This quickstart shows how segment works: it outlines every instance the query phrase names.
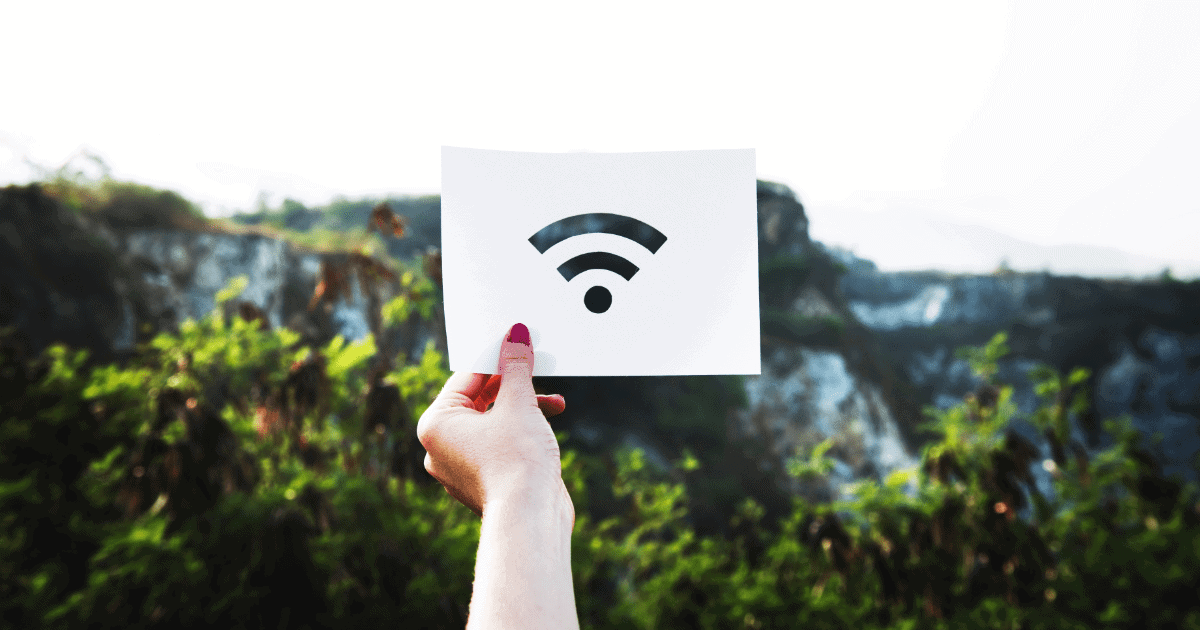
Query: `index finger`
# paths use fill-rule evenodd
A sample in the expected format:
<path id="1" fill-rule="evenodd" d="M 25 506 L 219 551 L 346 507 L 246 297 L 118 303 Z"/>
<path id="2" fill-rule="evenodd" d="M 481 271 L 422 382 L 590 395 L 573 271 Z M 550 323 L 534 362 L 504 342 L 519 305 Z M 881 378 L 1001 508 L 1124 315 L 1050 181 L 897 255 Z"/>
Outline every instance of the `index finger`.
<path id="1" fill-rule="evenodd" d="M 482 389 L 490 375 L 464 372 L 458 372 L 451 375 L 438 395 L 418 420 L 416 432 L 418 439 L 426 449 L 431 448 L 430 439 L 430 432 L 437 432 L 436 427 L 447 414 L 454 415 L 452 412 L 462 409 L 470 409 L 475 412 L 474 399 Z"/>
<path id="2" fill-rule="evenodd" d="M 430 408 L 437 407 L 446 409 L 459 408 L 466 408 L 475 409 L 474 401 L 482 392 L 491 375 L 465 372 L 457 372 L 451 375 L 438 395 L 431 404 Z"/>

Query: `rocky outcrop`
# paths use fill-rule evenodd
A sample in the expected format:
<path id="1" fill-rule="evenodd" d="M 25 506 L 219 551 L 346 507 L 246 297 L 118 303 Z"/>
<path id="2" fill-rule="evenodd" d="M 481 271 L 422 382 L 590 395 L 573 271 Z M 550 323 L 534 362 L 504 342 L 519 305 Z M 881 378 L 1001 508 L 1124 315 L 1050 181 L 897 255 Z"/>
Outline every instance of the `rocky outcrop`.
<path id="1" fill-rule="evenodd" d="M 804 456 L 812 447 L 826 439 L 834 439 L 834 447 L 826 454 L 835 459 L 835 468 L 826 488 L 808 488 L 789 476 L 780 478 L 793 493 L 814 492 L 825 499 L 840 495 L 843 484 L 867 477 L 876 478 L 898 469 L 914 467 L 918 463 L 905 443 L 894 415 L 878 385 L 853 373 L 842 353 L 798 347 L 778 347 L 764 361 L 763 375 L 747 378 L 748 407 L 737 415 L 743 435 L 755 437 L 763 443 L 763 455 L 773 461 L 776 470 L 793 456 Z"/>
<path id="2" fill-rule="evenodd" d="M 803 207 L 788 188 L 762 181 L 758 187 L 760 282 L 760 303 L 763 333 L 761 375 L 745 377 L 747 405 L 733 414 L 735 435 L 760 446 L 762 463 L 788 493 L 803 493 L 825 498 L 839 495 L 844 482 L 869 477 L 876 478 L 917 463 L 910 444 L 906 443 L 896 414 L 897 392 L 887 374 L 879 369 L 874 350 L 836 288 L 842 269 L 826 250 L 808 238 L 808 223 Z M 789 458 L 807 455 L 808 451 L 829 437 L 835 444 L 828 454 L 836 460 L 834 474 L 824 487 L 807 487 L 784 473 Z"/>
<path id="3" fill-rule="evenodd" d="M 842 277 L 839 286 L 855 316 L 876 334 L 890 362 L 912 382 L 922 401 L 945 409 L 978 386 L 965 360 L 955 356 L 956 347 L 982 344 L 997 331 L 1007 331 L 1012 354 L 1001 363 L 1001 378 L 1016 385 L 1015 398 L 1022 412 L 1028 415 L 1038 402 L 1026 372 L 1036 364 L 1045 364 L 1064 372 L 1080 365 L 1092 371 L 1091 394 L 1095 414 L 1078 420 L 1073 427 L 1076 438 L 1094 452 L 1110 444 L 1097 420 L 1128 414 L 1145 435 L 1161 433 L 1165 439 L 1150 448 L 1167 473 L 1196 479 L 1196 457 L 1200 447 L 1200 341 L 1200 282 L 1140 282 L 1016 273 L 976 276 L 929 273 L 881 273 L 861 265 Z M 1032 437 L 1033 427 L 1019 420 L 1014 428 Z M 1035 469 L 1048 489 L 1050 479 L 1040 466 Z"/>
<path id="4" fill-rule="evenodd" d="M 339 334 L 352 341 L 370 334 L 372 312 L 378 313 L 378 304 L 398 294 L 398 282 L 376 283 L 374 293 L 364 290 L 361 274 L 354 273 L 352 253 L 320 252 L 251 231 L 229 232 L 210 226 L 198 229 L 113 225 L 103 219 L 67 209 L 34 185 L 0 190 L 0 326 L 13 326 L 31 355 L 56 342 L 89 350 L 93 362 L 123 361 L 136 353 L 136 346 L 160 331 L 176 331 L 183 320 L 203 318 L 215 308 L 215 294 L 236 277 L 245 276 L 250 281 L 238 302 L 256 307 L 271 327 L 287 326 L 301 333 L 304 343 L 323 344 Z M 417 357 L 429 340 L 439 338 L 436 328 L 413 320 L 376 343 Z M 346 271 L 347 299 L 326 300 L 316 308 L 308 308 L 325 266 Z"/>
<path id="5" fill-rule="evenodd" d="M 62 342 L 74 347 L 90 349 L 97 361 L 112 361 L 122 353 L 131 351 L 138 340 L 139 323 L 154 322 L 158 314 L 152 299 L 146 298 L 146 287 L 135 269 L 112 249 L 115 238 L 111 231 L 91 223 L 44 194 L 39 186 L 11 187 L 0 190 L 0 327 L 11 326 L 31 354 L 36 354 L 51 343 Z"/>

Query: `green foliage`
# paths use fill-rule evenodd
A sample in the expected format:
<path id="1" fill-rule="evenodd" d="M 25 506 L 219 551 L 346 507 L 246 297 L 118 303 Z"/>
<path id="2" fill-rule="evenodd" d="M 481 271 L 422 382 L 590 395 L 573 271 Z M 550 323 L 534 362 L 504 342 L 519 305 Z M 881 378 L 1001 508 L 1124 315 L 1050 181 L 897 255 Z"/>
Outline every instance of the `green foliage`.
<path id="1" fill-rule="evenodd" d="M 287 223 L 295 217 L 307 211 L 307 208 L 301 203 L 289 198 L 282 201 L 281 212 L 285 223 Z"/>
<path id="2" fill-rule="evenodd" d="M 834 466 L 834 461 L 824 456 L 834 444 L 834 440 L 829 438 L 815 446 L 808 460 L 803 460 L 799 458 L 794 458 L 789 461 L 786 468 L 789 474 L 799 479 L 806 480 L 812 480 L 826 477 L 832 470 Z"/>
<path id="3" fill-rule="evenodd" d="M 961 348 L 956 353 L 957 357 L 967 360 L 973 372 L 985 380 L 991 382 L 997 370 L 997 361 L 1008 353 L 1007 338 L 1007 333 L 1002 332 L 997 334 L 984 346 L 980 348 Z"/>
<path id="4" fill-rule="evenodd" d="M 763 260 L 760 264 L 760 276 L 762 283 L 767 284 L 785 278 L 798 278 L 801 282 L 812 268 L 813 262 L 811 256 L 782 254 Z"/>
<path id="5" fill-rule="evenodd" d="M 813 256 L 802 256 L 779 254 L 761 261 L 759 271 L 759 290 L 764 306 L 768 308 L 782 308 L 788 306 L 784 303 L 793 298 L 800 287 L 804 286 L 814 271 L 815 263 Z"/>
<path id="6" fill-rule="evenodd" d="M 402 366 L 394 378 L 404 400 L 413 401 L 412 415 L 414 419 L 419 419 L 450 376 L 450 372 L 445 367 L 444 358 L 435 348 L 432 339 L 427 345 L 418 364 Z"/>
<path id="7" fill-rule="evenodd" d="M 284 199 L 278 208 L 269 208 L 262 204 L 255 212 L 235 214 L 230 220 L 230 224 L 259 226 L 259 230 L 302 247 L 321 252 L 339 252 L 352 251 L 387 259 L 387 243 L 379 234 L 366 227 L 373 203 L 366 200 L 351 202 L 344 200 L 336 200 L 327 207 L 311 209 L 299 202 L 291 199 Z M 302 230 L 297 224 L 297 218 L 309 212 L 318 212 L 322 219 L 315 225 Z"/>
<path id="8" fill-rule="evenodd" d="M 676 388 L 663 387 L 664 392 L 655 397 L 655 414 L 659 428 L 673 433 L 681 442 L 694 445 L 713 446 L 723 443 L 726 435 L 727 409 L 744 407 L 746 398 L 742 377 L 734 375 L 716 376 L 691 376 L 665 381 L 679 386 Z"/>
<path id="9" fill-rule="evenodd" d="M 761 334 L 812 347 L 839 347 L 844 339 L 845 324 L 841 319 L 833 316 L 811 317 L 799 314 L 789 309 L 773 309 L 765 308 L 761 310 Z"/>
<path id="10" fill-rule="evenodd" d="M 370 213 L 376 202 L 367 199 L 357 200 L 350 200 L 342 198 L 337 198 L 326 207 L 326 212 L 332 219 L 338 229 L 365 224 Z"/>
<path id="11" fill-rule="evenodd" d="M 303 232 L 283 229 L 280 224 L 280 231 L 289 241 L 319 251 L 359 251 L 371 255 L 384 250 L 383 243 L 378 234 L 371 232 L 364 228 L 359 228 L 344 230 L 332 230 L 321 228 L 314 228 Z"/>
<path id="12" fill-rule="evenodd" d="M 54 346 L 34 364 L 19 366 L 0 349 L 0 618 L 6 628 L 117 627 L 371 628 L 464 626 L 480 522 L 419 469 L 407 473 L 396 457 L 414 438 L 416 421 L 450 374 L 433 346 L 372 381 L 366 367 L 377 350 L 371 337 L 350 344 L 340 337 L 321 348 L 301 347 L 291 330 L 264 331 L 239 317 L 226 319 L 222 306 L 246 288 L 240 278 L 218 293 L 215 312 L 147 343 L 139 360 L 122 369 L 108 365 L 85 371 L 86 354 Z M 1043 404 L 1028 419 L 1046 433 L 1056 457 L 1040 464 L 1054 474 L 1054 496 L 1040 496 L 1027 472 L 1039 452 L 1007 428 L 1018 414 L 1009 386 L 996 382 L 996 363 L 1006 351 L 1002 334 L 984 347 L 963 352 L 988 386 L 947 411 L 930 409 L 927 430 L 938 437 L 923 450 L 921 467 L 854 484 L 845 500 L 818 505 L 796 498 L 791 514 L 771 524 L 763 507 L 749 498 L 728 505 L 729 536 L 701 537 L 686 522 L 691 496 L 683 480 L 701 464 L 688 447 L 668 471 L 656 471 L 635 448 L 614 453 L 610 477 L 602 458 L 563 452 L 563 478 L 578 508 L 571 555 L 578 610 L 583 628 L 1200 628 L 1194 586 L 1200 576 L 1200 507 L 1195 486 L 1160 478 L 1127 417 L 1104 424 L 1116 443 L 1092 459 L 1070 441 L 1069 422 L 1087 411 L 1087 370 L 1061 375 L 1045 367 L 1031 373 Z M 660 422 L 683 429 L 694 415 L 700 443 L 728 408 L 742 403 L 737 380 L 684 379 L 680 399 L 659 410 Z M 832 471 L 828 441 L 787 467 L 797 477 L 819 482 Z M 622 509 L 599 520 L 588 509 L 599 478 Z M 391 306 L 388 323 L 430 317 L 419 298 Z M 396 423 L 380 422 L 373 405 L 391 391 L 403 405 Z M 424 281 L 414 275 L 402 284 L 416 290 Z"/>
<path id="13" fill-rule="evenodd" d="M 1147 497 L 1143 492 L 1153 473 L 1134 455 L 1139 435 L 1126 423 L 1108 423 L 1119 443 L 1098 457 L 1090 474 L 1083 456 L 1057 470 L 1054 499 L 1040 497 L 1027 477 L 1029 453 L 1006 425 L 1016 414 L 1011 388 L 1004 385 L 994 397 L 974 396 L 945 412 L 931 412 L 940 439 L 926 449 L 920 469 L 896 471 L 882 484 L 867 480 L 849 487 L 851 499 L 817 507 L 797 499 L 794 512 L 776 531 L 760 527 L 761 508 L 747 500 L 730 520 L 738 535 L 732 540 L 699 540 L 679 522 L 687 492 L 648 477 L 644 463 L 635 453 L 621 455 L 615 485 L 618 495 L 633 498 L 631 515 L 577 528 L 575 547 L 577 595 L 584 627 L 791 628 L 985 627 L 989 628 L 1198 627 L 1200 614 L 1191 593 L 1200 571 L 1200 548 L 1193 544 L 1200 524 L 1195 486 Z M 804 478 L 822 478 L 834 464 L 825 454 L 832 442 L 819 445 L 808 459 L 792 461 L 788 471 Z M 1004 355 L 1004 336 L 999 334 L 989 345 L 968 353 L 979 376 L 995 376 L 995 361 Z M 1016 516 L 1023 500 L 1022 482 L 1041 507 L 1028 521 Z M 1056 380 L 1074 388 L 1087 382 L 1088 372 L 1080 369 Z M 617 586 L 605 600 L 595 596 L 601 575 Z M 1047 407 L 1059 390 L 1045 388 Z M 1128 497 L 1104 507 L 1103 497 Z"/>
<path id="14" fill-rule="evenodd" d="M 384 304 L 381 310 L 383 322 L 388 325 L 397 325 L 406 321 L 415 313 L 419 313 L 421 318 L 427 320 L 431 318 L 437 302 L 437 290 L 432 281 L 423 274 L 418 274 L 411 270 L 401 273 L 401 294 Z M 414 261 L 409 266 L 414 269 L 420 266 Z"/>
<path id="15" fill-rule="evenodd" d="M 61 169 L 42 185 L 46 192 L 74 211 L 101 218 L 119 228 L 165 228 L 174 227 L 193 228 L 206 225 L 208 221 L 199 207 L 175 192 L 132 182 L 114 180 L 106 175 L 97 181 L 89 179 L 81 173 L 66 172 Z"/>

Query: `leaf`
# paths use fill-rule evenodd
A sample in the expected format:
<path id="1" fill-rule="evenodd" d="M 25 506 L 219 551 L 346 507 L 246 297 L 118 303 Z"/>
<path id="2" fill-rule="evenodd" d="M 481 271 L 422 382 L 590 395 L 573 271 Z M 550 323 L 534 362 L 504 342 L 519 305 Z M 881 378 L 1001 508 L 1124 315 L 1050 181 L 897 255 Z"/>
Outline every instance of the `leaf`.
<path id="1" fill-rule="evenodd" d="M 823 458 L 824 454 L 830 450 L 834 444 L 833 438 L 828 438 L 815 446 L 811 455 L 811 459 L 815 461 Z"/>
<path id="2" fill-rule="evenodd" d="M 14 497 L 21 497 L 24 501 L 35 504 L 41 503 L 41 497 L 34 487 L 34 474 L 30 474 L 16 481 L 0 481 L 0 505 L 6 504 Z"/>
<path id="3" fill-rule="evenodd" d="M 276 328 L 276 336 L 281 346 L 285 347 L 291 347 L 299 341 L 301 337 L 300 333 L 294 331 L 285 327 Z"/>
<path id="4" fill-rule="evenodd" d="M 1073 370 L 1068 378 L 1068 384 L 1071 386 L 1077 385 L 1087 380 L 1090 376 L 1090 369 L 1079 367 Z"/>
<path id="5" fill-rule="evenodd" d="M 899 489 L 908 483 L 915 480 L 916 476 L 916 469 L 910 468 L 897 470 L 888 475 L 885 482 L 886 486 L 892 489 Z"/>
<path id="6" fill-rule="evenodd" d="M 231 300 L 236 298 L 242 294 L 248 285 L 248 277 L 244 275 L 232 278 L 226 286 L 216 293 L 215 300 L 218 306 L 222 305 Z"/>
<path id="7" fill-rule="evenodd" d="M 362 339 L 352 343 L 344 348 L 327 353 L 329 360 L 327 367 L 327 373 L 331 379 L 340 379 L 351 369 L 360 365 L 376 353 L 377 349 L 372 335 L 368 334 Z M 340 335 L 334 341 L 341 340 Z"/>
<path id="8" fill-rule="evenodd" d="M 383 321 L 388 325 L 397 325 L 407 320 L 413 309 L 411 303 L 406 295 L 399 295 L 382 306 L 381 313 Z"/>
<path id="9" fill-rule="evenodd" d="M 688 448 L 685 447 L 682 452 L 682 457 L 677 464 L 680 470 L 687 472 L 690 472 L 699 469 L 701 465 L 699 461 Z"/>
<path id="10" fill-rule="evenodd" d="M 339 334 L 332 339 L 327 346 L 324 353 L 327 357 L 331 357 L 340 352 L 345 343 L 345 338 Z"/>

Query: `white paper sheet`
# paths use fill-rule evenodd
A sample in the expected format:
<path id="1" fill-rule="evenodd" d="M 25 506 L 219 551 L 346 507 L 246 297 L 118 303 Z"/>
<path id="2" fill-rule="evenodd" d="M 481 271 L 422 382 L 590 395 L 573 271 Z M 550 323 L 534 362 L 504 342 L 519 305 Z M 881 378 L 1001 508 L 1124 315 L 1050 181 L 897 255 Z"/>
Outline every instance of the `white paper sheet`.
<path id="1" fill-rule="evenodd" d="M 537 376 L 760 374 L 760 354 L 755 153 L 753 149 L 632 153 L 532 153 L 442 147 L 442 269 L 450 369 L 495 375 L 500 344 L 512 324 L 522 322 L 531 330 Z M 540 233 L 570 237 L 557 242 L 535 238 Z"/>

